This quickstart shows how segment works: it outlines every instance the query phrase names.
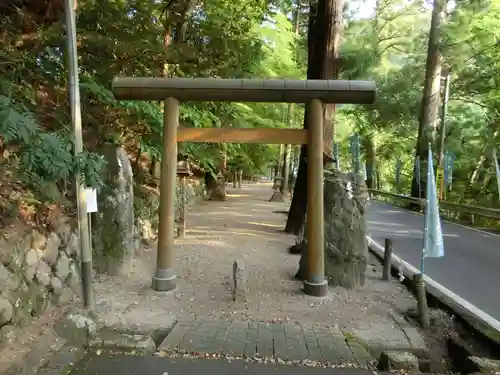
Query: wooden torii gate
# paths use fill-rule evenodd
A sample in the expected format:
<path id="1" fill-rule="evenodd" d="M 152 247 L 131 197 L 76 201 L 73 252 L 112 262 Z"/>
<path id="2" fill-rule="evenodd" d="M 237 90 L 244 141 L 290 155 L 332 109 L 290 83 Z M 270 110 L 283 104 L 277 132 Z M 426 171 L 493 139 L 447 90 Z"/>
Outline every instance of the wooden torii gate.
<path id="1" fill-rule="evenodd" d="M 123 100 L 164 100 L 163 152 L 161 164 L 159 226 L 157 257 L 157 265 L 152 284 L 153 289 L 159 291 L 173 290 L 176 286 L 176 277 L 174 271 L 175 254 L 174 249 L 174 202 L 176 183 L 177 142 L 216 142 L 239 143 L 291 144 L 308 144 L 307 174 L 308 186 L 307 208 L 308 274 L 304 283 L 304 293 L 314 296 L 325 296 L 328 291 L 324 271 L 323 161 L 323 103 L 350 104 L 372 104 L 375 100 L 376 89 L 374 82 L 360 81 L 320 80 L 262 80 L 205 78 L 118 77 L 113 80 L 112 90 L 116 99 Z M 279 129 L 191 128 L 179 127 L 179 103 L 191 101 L 261 102 L 304 103 L 308 105 L 309 129 Z"/>

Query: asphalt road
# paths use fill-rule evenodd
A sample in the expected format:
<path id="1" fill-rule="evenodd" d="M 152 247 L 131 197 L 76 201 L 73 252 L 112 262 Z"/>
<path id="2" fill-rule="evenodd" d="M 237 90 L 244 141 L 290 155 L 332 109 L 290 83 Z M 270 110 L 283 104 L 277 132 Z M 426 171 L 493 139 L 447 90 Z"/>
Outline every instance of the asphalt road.
<path id="1" fill-rule="evenodd" d="M 500 236 L 487 233 L 442 221 L 442 229 L 444 237 L 445 256 L 441 258 L 425 258 L 425 273 L 430 277 L 467 301 L 496 319 L 500 321 Z M 368 231 L 372 239 L 383 246 L 385 238 L 391 238 L 393 242 L 393 251 L 404 260 L 420 270 L 424 216 L 390 205 L 371 201 L 367 214 Z"/>
<path id="2" fill-rule="evenodd" d="M 144 357 L 121 355 L 112 356 L 103 354 L 99 356 L 92 354 L 82 360 L 69 375 L 195 375 L 373 375 L 372 371 L 359 369 L 323 368 L 275 364 L 267 364 L 247 363 L 243 361 L 233 361 L 208 359 L 166 358 L 150 356 Z"/>

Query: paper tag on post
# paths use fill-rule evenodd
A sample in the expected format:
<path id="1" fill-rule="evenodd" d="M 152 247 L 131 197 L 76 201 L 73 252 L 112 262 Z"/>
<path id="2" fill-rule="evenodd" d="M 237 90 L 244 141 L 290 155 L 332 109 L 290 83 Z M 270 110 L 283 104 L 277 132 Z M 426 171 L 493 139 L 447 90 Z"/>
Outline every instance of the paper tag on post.
<path id="1" fill-rule="evenodd" d="M 90 188 L 85 188 L 86 205 L 86 209 L 87 213 L 91 213 L 96 212 L 98 211 L 97 202 L 97 193 L 96 189 Z"/>

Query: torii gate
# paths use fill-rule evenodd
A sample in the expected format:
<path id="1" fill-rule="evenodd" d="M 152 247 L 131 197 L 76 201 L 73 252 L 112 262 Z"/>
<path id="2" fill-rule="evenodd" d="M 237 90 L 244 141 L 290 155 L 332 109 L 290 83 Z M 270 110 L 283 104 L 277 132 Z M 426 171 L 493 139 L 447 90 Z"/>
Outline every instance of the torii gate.
<path id="1" fill-rule="evenodd" d="M 241 143 L 294 144 L 308 144 L 307 178 L 308 190 L 307 204 L 308 272 L 303 289 L 306 294 L 314 296 L 325 296 L 328 291 L 328 285 L 324 275 L 324 227 L 323 190 L 323 103 L 348 104 L 372 104 L 375 100 L 375 83 L 365 81 L 319 80 L 276 80 L 227 79 L 211 78 L 118 77 L 113 80 L 112 90 L 117 100 L 164 100 L 163 153 L 161 163 L 159 227 L 156 270 L 152 282 L 152 289 L 159 291 L 170 291 L 176 288 L 176 277 L 174 271 L 175 254 L 174 249 L 174 202 L 176 183 L 177 142 L 218 142 Z M 263 128 L 259 129 L 211 128 L 179 128 L 179 103 L 190 101 L 262 102 L 303 103 L 308 104 L 308 129 L 279 129 Z"/>

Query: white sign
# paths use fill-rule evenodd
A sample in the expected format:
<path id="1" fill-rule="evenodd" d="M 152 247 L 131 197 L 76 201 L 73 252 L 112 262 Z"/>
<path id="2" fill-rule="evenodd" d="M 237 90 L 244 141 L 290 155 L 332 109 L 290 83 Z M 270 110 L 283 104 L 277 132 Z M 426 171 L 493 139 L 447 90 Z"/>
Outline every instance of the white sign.
<path id="1" fill-rule="evenodd" d="M 97 202 L 97 193 L 96 189 L 90 188 L 85 188 L 85 193 L 86 203 L 87 213 L 91 213 L 96 212 L 98 211 Z"/>

